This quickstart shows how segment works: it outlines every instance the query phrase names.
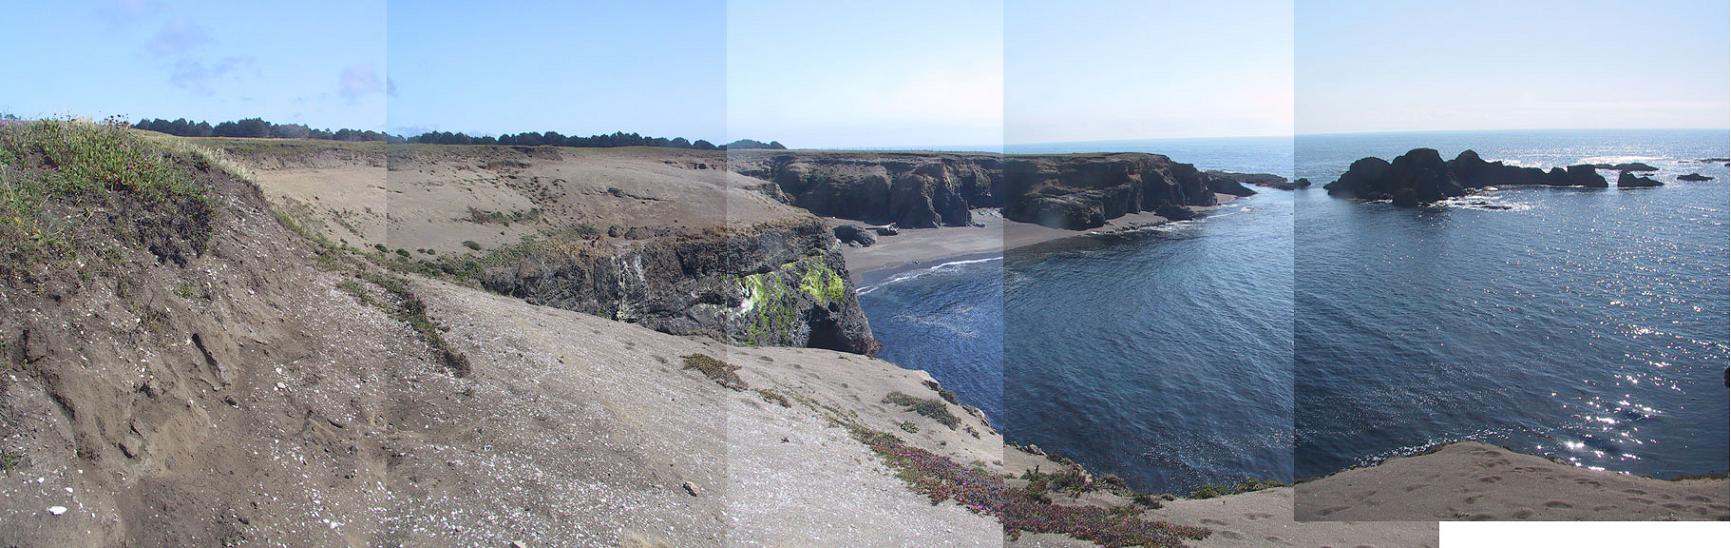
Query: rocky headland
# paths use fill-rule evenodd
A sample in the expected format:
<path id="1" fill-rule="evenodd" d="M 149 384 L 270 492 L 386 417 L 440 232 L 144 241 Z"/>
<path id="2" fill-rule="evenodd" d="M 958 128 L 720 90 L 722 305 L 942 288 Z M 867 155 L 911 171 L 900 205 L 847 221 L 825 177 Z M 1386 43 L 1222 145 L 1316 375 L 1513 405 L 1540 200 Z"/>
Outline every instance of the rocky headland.
<path id="1" fill-rule="evenodd" d="M 1276 175 L 1204 171 L 1161 155 L 1141 153 L 1035 155 L 1003 155 L 974 153 L 787 151 L 743 151 L 728 155 L 728 168 L 742 175 L 771 183 L 754 186 L 777 200 L 824 216 L 887 225 L 900 229 L 974 226 L 973 209 L 999 207 L 1007 220 L 1072 230 L 1093 229 L 1126 214 L 1149 212 L 1174 221 L 1195 217 L 1194 207 L 1216 205 L 1216 193 L 1243 197 L 1256 193 L 1245 185 L 1292 189 L 1291 183 Z"/>
<path id="2" fill-rule="evenodd" d="M 1593 165 L 1584 164 L 1544 169 L 1506 165 L 1500 161 L 1484 161 L 1475 151 L 1465 150 L 1454 159 L 1444 161 L 1435 149 L 1418 148 L 1396 157 L 1391 162 L 1370 156 L 1353 162 L 1346 173 L 1324 187 L 1330 194 L 1369 200 L 1391 200 L 1396 206 L 1413 207 L 1463 195 L 1483 187 L 1533 185 L 1602 188 L 1610 186 Z"/>

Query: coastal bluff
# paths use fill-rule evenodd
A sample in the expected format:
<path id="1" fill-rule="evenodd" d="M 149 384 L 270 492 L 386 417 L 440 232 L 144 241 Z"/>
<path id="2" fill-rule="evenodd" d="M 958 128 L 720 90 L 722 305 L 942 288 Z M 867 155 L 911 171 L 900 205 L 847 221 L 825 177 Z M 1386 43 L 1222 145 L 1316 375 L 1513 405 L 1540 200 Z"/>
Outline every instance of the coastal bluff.
<path id="1" fill-rule="evenodd" d="M 1247 185 L 1286 189 L 1293 188 L 1283 177 L 1266 174 L 1240 174 L 1202 170 L 1159 154 L 1135 153 L 1043 154 L 1038 155 L 932 152 L 763 151 L 730 152 L 726 163 L 734 173 L 765 182 L 755 187 L 780 202 L 820 215 L 908 229 L 974 225 L 973 208 L 1001 208 L 1005 219 L 1071 230 L 1095 229 L 1125 214 L 1151 212 L 1174 221 L 1196 217 L 1193 207 L 1217 205 L 1215 193 L 1245 196 L 1256 194 Z"/>
<path id="2" fill-rule="evenodd" d="M 1368 200 L 1391 200 L 1396 206 L 1413 207 L 1467 194 L 1475 189 L 1493 186 L 1540 185 L 1549 186 L 1576 186 L 1592 188 L 1607 188 L 1609 184 L 1593 165 L 1584 164 L 1544 169 L 1506 165 L 1500 161 L 1487 161 L 1471 150 L 1462 151 L 1455 159 L 1444 161 L 1436 149 L 1416 148 L 1389 161 L 1369 156 L 1353 162 L 1346 173 L 1324 187 L 1329 194 Z"/>

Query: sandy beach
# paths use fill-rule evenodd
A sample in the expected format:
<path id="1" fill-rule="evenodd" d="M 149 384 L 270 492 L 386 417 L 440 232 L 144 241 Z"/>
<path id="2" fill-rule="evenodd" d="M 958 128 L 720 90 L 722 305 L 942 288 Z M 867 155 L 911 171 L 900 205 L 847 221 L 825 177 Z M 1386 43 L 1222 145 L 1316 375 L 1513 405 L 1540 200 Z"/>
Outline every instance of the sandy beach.
<path id="1" fill-rule="evenodd" d="M 854 283 L 867 285 L 899 273 L 955 261 L 1001 257 L 1005 251 L 1071 238 L 1130 231 L 1168 223 L 1169 219 L 1147 212 L 1128 214 L 1108 221 L 1104 226 L 1084 231 L 1067 230 L 1005 219 L 996 209 L 976 209 L 974 219 L 984 227 L 945 227 L 925 229 L 905 229 L 895 236 L 879 236 L 875 245 L 867 247 L 844 246 L 843 253 Z M 866 224 L 846 219 L 824 218 L 832 226 L 847 224 Z M 1217 193 L 1218 202 L 1223 205 L 1238 197 Z M 1218 206 L 1192 208 L 1205 215 Z"/>
<path id="2" fill-rule="evenodd" d="M 1724 477 L 1713 479 L 1663 480 L 1583 468 L 1474 441 L 1449 444 L 1425 454 L 1389 460 L 1375 466 L 1351 470 L 1296 485 L 1295 517 L 1301 521 L 1532 520 L 1727 520 L 1728 483 Z"/>

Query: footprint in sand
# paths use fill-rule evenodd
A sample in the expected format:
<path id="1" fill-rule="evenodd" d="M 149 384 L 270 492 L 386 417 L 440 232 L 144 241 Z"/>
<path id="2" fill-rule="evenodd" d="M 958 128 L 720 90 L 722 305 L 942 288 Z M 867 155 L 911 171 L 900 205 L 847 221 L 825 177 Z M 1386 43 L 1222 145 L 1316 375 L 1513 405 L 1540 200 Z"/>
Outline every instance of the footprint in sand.
<path id="1" fill-rule="evenodd" d="M 1655 504 L 1655 501 L 1643 498 L 1637 497 L 1629 499 L 1642 504 L 1650 505 Z"/>
<path id="2" fill-rule="evenodd" d="M 1635 495 L 1646 495 L 1647 492 L 1637 489 L 1626 489 L 1621 492 L 1628 494 Z"/>
<path id="3" fill-rule="evenodd" d="M 1531 518 L 1535 513 L 1531 510 L 1522 509 L 1518 511 L 1513 514 L 1514 519 L 1525 520 Z"/>
<path id="4" fill-rule="evenodd" d="M 1575 479 L 1576 483 L 1580 485 L 1589 485 L 1595 487 L 1601 487 L 1604 485 L 1602 483 L 1595 480 L 1583 479 Z"/>
<path id="5" fill-rule="evenodd" d="M 1693 502 L 1709 502 L 1712 500 L 1710 498 L 1705 496 L 1699 495 L 1692 495 L 1685 498 L 1685 500 Z"/>
<path id="6" fill-rule="evenodd" d="M 1676 511 L 1680 511 L 1687 507 L 1686 505 L 1679 503 L 1667 503 L 1662 505 L 1665 508 Z"/>
<path id="7" fill-rule="evenodd" d="M 1238 540 L 1243 539 L 1243 535 L 1237 532 L 1229 530 L 1218 530 L 1214 534 L 1227 539 Z"/>
<path id="8" fill-rule="evenodd" d="M 1342 506 L 1339 506 L 1322 509 L 1317 513 L 1322 516 L 1326 516 L 1340 511 L 1348 509 L 1348 507 Z"/>
<path id="9" fill-rule="evenodd" d="M 1501 481 L 1503 479 L 1499 476 L 1489 476 L 1480 478 L 1479 477 L 1479 481 L 1483 483 L 1496 483 Z"/>
<path id="10" fill-rule="evenodd" d="M 1544 504 L 1545 507 L 1555 509 L 1569 509 L 1574 507 L 1570 504 L 1565 502 L 1559 501 L 1549 501 Z"/>
<path id="11" fill-rule="evenodd" d="M 1244 514 L 1244 518 L 1254 521 L 1272 518 L 1273 514 L 1252 512 Z"/>
<path id="12" fill-rule="evenodd" d="M 1209 518 L 1205 518 L 1201 520 L 1201 524 L 1207 525 L 1218 526 L 1222 526 L 1227 525 L 1227 522 L 1222 521 Z"/>
<path id="13" fill-rule="evenodd" d="M 1409 492 L 1415 491 L 1423 488 L 1428 487 L 1428 484 L 1424 484 L 1420 484 L 1410 485 L 1403 488 L 1404 491 Z"/>
<path id="14" fill-rule="evenodd" d="M 1267 536 L 1264 540 L 1269 543 L 1274 545 L 1287 546 L 1294 546 L 1291 543 L 1280 537 L 1272 536 Z"/>
<path id="15" fill-rule="evenodd" d="M 1469 496 L 1464 499 L 1465 504 L 1476 504 L 1480 497 L 1478 496 Z"/>

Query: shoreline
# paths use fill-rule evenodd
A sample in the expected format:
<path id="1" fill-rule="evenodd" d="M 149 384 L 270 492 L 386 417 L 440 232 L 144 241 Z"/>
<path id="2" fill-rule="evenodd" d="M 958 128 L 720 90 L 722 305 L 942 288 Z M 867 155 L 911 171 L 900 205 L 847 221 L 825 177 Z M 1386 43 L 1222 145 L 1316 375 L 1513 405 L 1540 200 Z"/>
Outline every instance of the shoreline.
<path id="1" fill-rule="evenodd" d="M 842 252 L 852 282 L 858 287 L 871 286 L 905 273 L 963 261 L 1001 259 L 1008 251 L 1082 238 L 1128 233 L 1175 222 L 1149 212 L 1127 214 L 1110 220 L 1103 226 L 1081 231 L 1055 228 L 1005 219 L 997 209 L 976 209 L 974 218 L 985 227 L 945 227 L 922 229 L 906 229 L 894 236 L 879 236 L 877 244 L 869 247 L 844 246 Z M 1218 205 L 1193 207 L 1199 220 L 1240 197 L 1217 193 Z M 823 216 L 826 225 L 833 227 L 844 224 L 867 225 L 859 221 Z"/>

